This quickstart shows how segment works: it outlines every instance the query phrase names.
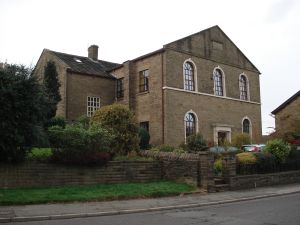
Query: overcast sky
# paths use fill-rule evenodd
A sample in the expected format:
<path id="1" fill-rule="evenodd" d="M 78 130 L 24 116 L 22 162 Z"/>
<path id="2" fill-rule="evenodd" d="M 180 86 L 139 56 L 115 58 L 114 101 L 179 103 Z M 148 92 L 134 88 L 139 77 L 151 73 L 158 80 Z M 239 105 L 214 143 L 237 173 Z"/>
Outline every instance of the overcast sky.
<path id="1" fill-rule="evenodd" d="M 149 1 L 137 0 L 75 0 L 71 1 L 63 0 L 0 0 L 0 61 L 34 66 L 44 48 L 77 55 L 87 56 L 87 48 L 92 44 L 99 44 L 99 59 L 120 63 L 158 49 L 165 44 L 215 25 L 219 26 L 254 64 L 260 71 L 263 132 L 268 132 L 268 127 L 274 127 L 274 119 L 268 114 L 299 90 L 300 84 L 300 1 L 294 0 L 197 0 L 153 0 Z"/>

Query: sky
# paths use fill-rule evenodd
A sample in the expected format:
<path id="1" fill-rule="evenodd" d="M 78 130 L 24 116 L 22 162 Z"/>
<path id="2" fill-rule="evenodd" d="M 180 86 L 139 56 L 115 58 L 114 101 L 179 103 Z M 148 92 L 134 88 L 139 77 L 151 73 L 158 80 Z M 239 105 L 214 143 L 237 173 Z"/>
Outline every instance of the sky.
<path id="1" fill-rule="evenodd" d="M 300 1 L 296 0 L 200 0 L 153 0 L 149 1 L 139 0 L 48 0 L 0 0 L 0 62 L 13 63 L 34 66 L 44 48 L 76 55 L 87 56 L 87 48 L 93 44 L 99 45 L 99 59 L 120 63 L 159 49 L 163 47 L 163 45 L 213 26 L 218 25 L 261 72 L 260 76 L 262 111 L 262 126 L 264 135 L 268 133 L 275 127 L 274 120 L 270 115 L 271 112 L 300 89 Z"/>

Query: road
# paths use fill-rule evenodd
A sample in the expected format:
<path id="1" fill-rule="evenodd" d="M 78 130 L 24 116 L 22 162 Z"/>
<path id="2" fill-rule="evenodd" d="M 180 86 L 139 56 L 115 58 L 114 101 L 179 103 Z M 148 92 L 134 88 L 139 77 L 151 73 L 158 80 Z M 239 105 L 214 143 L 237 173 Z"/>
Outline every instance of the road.
<path id="1" fill-rule="evenodd" d="M 162 211 L 158 212 L 141 213 L 109 216 L 71 219 L 47 221 L 6 223 L 8 224 L 17 225 L 196 225 L 200 224 L 207 225 L 300 225 L 300 193 L 274 197 L 226 204 L 177 210 Z"/>

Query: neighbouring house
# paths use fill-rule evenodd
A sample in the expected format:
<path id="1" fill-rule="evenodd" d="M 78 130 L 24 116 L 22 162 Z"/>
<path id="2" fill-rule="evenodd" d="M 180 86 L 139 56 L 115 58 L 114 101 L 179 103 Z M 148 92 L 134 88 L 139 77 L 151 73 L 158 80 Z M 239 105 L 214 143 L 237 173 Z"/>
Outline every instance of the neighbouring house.
<path id="1" fill-rule="evenodd" d="M 285 133 L 290 131 L 291 125 L 295 119 L 300 119 L 300 90 L 292 96 L 271 112 L 275 117 L 275 123 L 276 131 L 278 131 L 281 133 Z"/>
<path id="2" fill-rule="evenodd" d="M 74 120 L 84 114 L 89 116 L 101 106 L 116 102 L 128 105 L 135 114 L 139 124 L 150 132 L 151 144 L 161 144 L 178 145 L 185 142 L 187 136 L 197 132 L 202 133 L 205 139 L 218 145 L 226 140 L 230 141 L 232 136 L 236 133 L 249 133 L 252 138 L 253 142 L 259 142 L 261 138 L 261 111 L 259 71 L 252 63 L 217 25 L 176 41 L 166 44 L 160 49 L 120 64 L 104 61 L 98 59 L 98 46 L 93 45 L 88 48 L 88 57 L 77 56 L 44 49 L 36 66 L 35 75 L 42 76 L 46 62 L 52 60 L 56 64 L 61 84 L 60 92 L 62 99 L 58 106 L 57 115 L 63 116 L 68 120 Z"/>

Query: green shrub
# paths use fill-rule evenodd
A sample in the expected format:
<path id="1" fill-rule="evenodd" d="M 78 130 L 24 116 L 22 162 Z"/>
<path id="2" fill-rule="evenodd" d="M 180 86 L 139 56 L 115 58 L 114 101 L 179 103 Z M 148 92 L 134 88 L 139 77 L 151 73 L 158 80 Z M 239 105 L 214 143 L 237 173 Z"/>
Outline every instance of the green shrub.
<path id="1" fill-rule="evenodd" d="M 110 131 L 114 136 L 112 143 L 113 151 L 118 154 L 125 155 L 129 152 L 134 150 L 138 150 L 139 148 L 138 126 L 137 125 L 133 113 L 129 110 L 127 106 L 119 104 L 115 104 L 102 107 L 94 113 L 90 121 L 91 125 L 95 124 L 99 124 Z"/>
<path id="2" fill-rule="evenodd" d="M 265 151 L 270 153 L 274 156 L 277 163 L 281 163 L 285 161 L 289 154 L 289 150 L 290 150 L 289 144 L 285 143 L 283 140 L 279 139 L 275 139 L 267 142 L 265 149 Z"/>
<path id="3" fill-rule="evenodd" d="M 233 136 L 231 144 L 239 149 L 243 146 L 241 145 L 249 144 L 251 143 L 251 139 L 249 134 L 243 133 L 238 133 L 240 134 L 236 134 Z"/>
<path id="4" fill-rule="evenodd" d="M 214 161 L 214 171 L 215 175 L 220 175 L 222 172 L 223 167 L 222 163 L 222 159 L 220 158 Z"/>
<path id="5" fill-rule="evenodd" d="M 246 152 L 242 153 L 236 154 L 236 159 L 238 164 L 254 164 L 258 161 L 257 160 L 254 153 L 249 152 Z"/>
<path id="6" fill-rule="evenodd" d="M 175 149 L 175 147 L 168 145 L 162 145 L 158 146 L 159 151 L 162 152 L 173 152 Z"/>
<path id="7" fill-rule="evenodd" d="M 149 149 L 151 150 L 149 151 L 154 152 L 160 152 L 160 149 L 156 146 Z"/>
<path id="8" fill-rule="evenodd" d="M 45 162 L 49 161 L 52 155 L 52 150 L 49 148 L 34 148 L 29 152 L 28 152 L 26 156 L 26 160 L 31 161 Z"/>
<path id="9" fill-rule="evenodd" d="M 173 152 L 179 154 L 187 153 L 187 152 L 184 148 L 180 147 L 178 147 L 174 149 Z"/>
<path id="10" fill-rule="evenodd" d="M 109 152 L 111 144 L 114 137 L 105 129 L 98 124 L 92 126 L 87 130 L 79 124 L 74 124 L 72 125 L 67 125 L 65 129 L 58 126 L 53 126 L 48 129 L 50 144 L 53 152 L 52 161 L 57 162 L 69 164 L 83 164 L 87 165 L 92 164 L 102 164 L 109 160 L 110 156 Z"/>
<path id="11" fill-rule="evenodd" d="M 90 119 L 91 118 L 86 115 L 84 115 L 80 116 L 80 117 L 76 119 L 75 123 L 77 124 L 81 124 L 79 125 L 83 126 L 83 128 L 88 129 L 89 127 Z"/>
<path id="12" fill-rule="evenodd" d="M 46 125 L 48 127 L 57 126 L 61 126 L 59 127 L 65 128 L 66 124 L 66 120 L 62 117 L 59 116 L 55 117 L 54 117 L 49 120 Z"/>
<path id="13" fill-rule="evenodd" d="M 139 145 L 141 150 L 142 149 L 144 150 L 149 148 L 149 144 L 150 138 L 149 132 L 145 129 L 141 127 L 140 129 L 139 127 L 139 136 L 140 140 Z"/>
<path id="14" fill-rule="evenodd" d="M 205 141 L 203 137 L 200 133 L 196 133 L 198 134 L 188 136 L 186 140 L 186 144 L 188 149 L 188 151 L 194 152 L 203 151 L 207 150 L 207 144 L 206 139 Z"/>
<path id="15" fill-rule="evenodd" d="M 300 159 L 300 148 L 299 148 L 295 145 L 291 145 L 291 148 L 289 153 L 288 158 L 293 159 Z"/>
<path id="16" fill-rule="evenodd" d="M 254 153 L 254 154 L 256 158 L 256 163 L 258 167 L 265 171 L 271 170 L 276 166 L 276 162 L 275 158 L 271 153 L 265 152 L 257 152 L 259 153 Z"/>

